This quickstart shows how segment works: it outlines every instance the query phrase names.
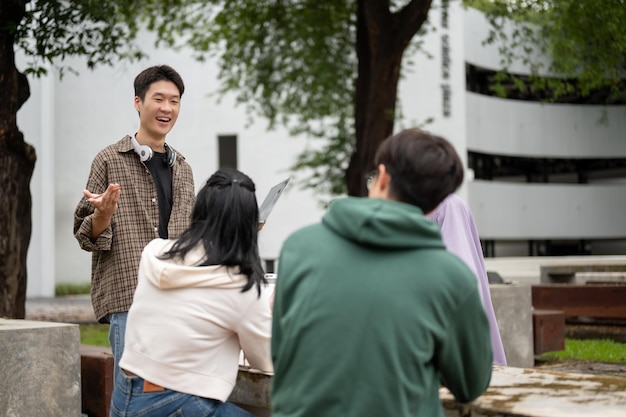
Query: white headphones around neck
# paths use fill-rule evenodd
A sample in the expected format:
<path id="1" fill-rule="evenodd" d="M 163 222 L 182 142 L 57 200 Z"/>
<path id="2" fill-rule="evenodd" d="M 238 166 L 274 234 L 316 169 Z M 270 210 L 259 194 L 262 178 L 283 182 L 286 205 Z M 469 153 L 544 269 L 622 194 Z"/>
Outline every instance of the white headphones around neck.
<path id="1" fill-rule="evenodd" d="M 148 146 L 139 144 L 135 137 L 131 135 L 131 141 L 135 151 L 139 156 L 142 162 L 150 161 L 153 156 L 153 150 Z M 166 143 L 165 146 L 165 157 L 163 163 L 171 167 L 173 166 L 176 160 L 176 152 L 172 150 Z"/>

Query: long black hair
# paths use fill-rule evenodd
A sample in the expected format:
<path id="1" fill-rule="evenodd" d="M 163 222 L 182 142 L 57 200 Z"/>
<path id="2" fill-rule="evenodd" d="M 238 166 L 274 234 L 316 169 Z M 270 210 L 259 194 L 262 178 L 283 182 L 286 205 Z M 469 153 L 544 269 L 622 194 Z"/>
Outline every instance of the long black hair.
<path id="1" fill-rule="evenodd" d="M 248 280 L 241 292 L 245 292 L 256 285 L 260 295 L 261 283 L 266 283 L 258 249 L 258 241 L 259 215 L 254 183 L 248 176 L 237 170 L 226 168 L 214 173 L 199 192 L 191 216 L 191 224 L 181 235 L 167 252 L 162 255 L 161 259 L 185 258 L 186 254 L 202 243 L 205 255 L 199 266 L 217 265 L 238 266 L 241 273 L 247 276 Z"/>

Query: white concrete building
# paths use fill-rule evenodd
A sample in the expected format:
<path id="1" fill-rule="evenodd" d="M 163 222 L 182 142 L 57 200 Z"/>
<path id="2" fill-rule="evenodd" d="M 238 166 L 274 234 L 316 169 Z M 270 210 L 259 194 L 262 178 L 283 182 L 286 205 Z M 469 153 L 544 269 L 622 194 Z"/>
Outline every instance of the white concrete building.
<path id="1" fill-rule="evenodd" d="M 237 167 L 252 177 L 257 186 L 258 199 L 262 200 L 271 186 L 290 175 L 289 169 L 298 153 L 318 143 L 303 137 L 291 137 L 283 130 L 268 131 L 265 120 L 257 119 L 249 125 L 243 108 L 235 106 L 233 95 L 217 101 L 217 69 L 214 63 L 200 63 L 193 60 L 190 52 L 148 48 L 149 59 L 136 64 L 121 64 L 89 71 L 79 59 L 74 63 L 81 76 L 67 75 L 60 81 L 55 75 L 30 81 L 31 97 L 18 114 L 18 123 L 27 141 L 35 146 L 38 158 L 31 186 L 33 201 L 33 231 L 28 260 L 28 297 L 53 296 L 55 283 L 89 283 L 91 255 L 80 249 L 72 234 L 73 212 L 85 186 L 92 159 L 100 149 L 137 130 L 138 118 L 133 106 L 133 78 L 146 66 L 168 63 L 181 73 L 186 86 L 178 121 L 167 140 L 184 155 L 193 167 L 197 190 L 218 166 L 219 137 L 237 137 Z M 536 102 L 505 100 L 466 91 L 466 64 L 497 70 L 496 50 L 481 46 L 487 25 L 478 12 L 463 10 L 458 2 L 452 2 L 448 11 L 434 5 L 429 17 L 434 30 L 429 31 L 424 46 L 431 58 L 421 54 L 414 57 L 414 69 L 406 72 L 399 89 L 402 118 L 396 128 L 422 126 L 449 139 L 467 164 L 468 152 L 536 158 L 626 158 L 626 106 L 542 105 Z M 528 241 L 558 239 L 613 241 L 622 242 L 626 237 L 626 223 L 621 218 L 622 208 L 626 206 L 626 183 L 625 179 L 593 180 L 586 184 L 544 184 L 475 180 L 468 169 L 467 180 L 459 193 L 471 203 L 481 235 L 496 253 L 526 255 Z M 319 220 L 323 212 L 315 195 L 300 188 L 296 176 L 277 204 L 260 236 L 261 257 L 270 262 L 277 258 L 283 240 L 294 230 Z M 608 113 L 609 124 L 595 124 L 600 110 Z M 142 44 L 151 45 L 151 34 L 144 34 Z"/>
<path id="2" fill-rule="evenodd" d="M 626 204 L 626 105 L 570 104 L 542 104 L 533 100 L 504 99 L 470 91 L 481 89 L 468 84 L 480 82 L 470 72 L 489 72 L 500 68 L 496 46 L 484 47 L 481 42 L 487 37 L 489 27 L 480 13 L 470 9 L 464 13 L 464 59 L 467 66 L 466 107 L 466 128 L 468 159 L 475 172 L 475 180 L 468 184 L 468 196 L 487 254 L 499 256 L 514 255 L 558 255 L 625 254 L 626 223 L 623 219 L 623 208 Z M 530 70 L 519 63 L 508 70 L 512 73 L 528 76 Z"/>

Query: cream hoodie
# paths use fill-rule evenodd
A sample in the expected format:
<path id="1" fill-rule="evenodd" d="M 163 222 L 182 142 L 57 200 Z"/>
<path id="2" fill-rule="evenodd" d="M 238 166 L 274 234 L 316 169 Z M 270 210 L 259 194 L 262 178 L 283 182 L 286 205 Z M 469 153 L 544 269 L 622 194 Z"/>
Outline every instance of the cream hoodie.
<path id="1" fill-rule="evenodd" d="M 241 350 L 252 367 L 265 372 L 274 372 L 270 356 L 271 318 L 268 288 L 264 288 L 259 298 L 256 287 L 241 293 L 247 277 L 239 273 L 238 268 L 230 268 L 223 266 L 192 266 L 201 260 L 201 251 L 189 253 L 183 266 L 179 260 L 162 260 L 157 257 L 173 244 L 172 240 L 155 239 L 146 246 L 141 257 L 137 286 L 133 302 L 128 314 L 124 352 L 119 366 L 151 382 L 176 391 L 222 401 L 226 401 L 235 385 Z"/>

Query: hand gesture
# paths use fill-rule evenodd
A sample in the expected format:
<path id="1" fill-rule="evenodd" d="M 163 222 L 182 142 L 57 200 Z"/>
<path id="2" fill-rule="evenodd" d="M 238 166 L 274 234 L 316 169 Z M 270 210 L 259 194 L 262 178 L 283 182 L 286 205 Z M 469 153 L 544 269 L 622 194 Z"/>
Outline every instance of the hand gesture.
<path id="1" fill-rule="evenodd" d="M 94 207 L 95 214 L 107 218 L 111 217 L 117 208 L 117 204 L 121 194 L 121 188 L 119 184 L 115 183 L 108 186 L 104 193 L 100 194 L 95 194 L 85 189 L 83 193 L 87 199 Z"/>

